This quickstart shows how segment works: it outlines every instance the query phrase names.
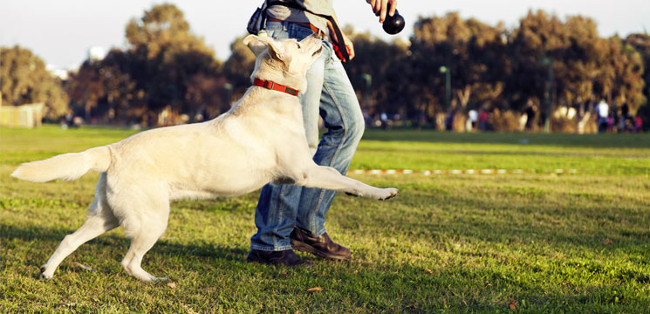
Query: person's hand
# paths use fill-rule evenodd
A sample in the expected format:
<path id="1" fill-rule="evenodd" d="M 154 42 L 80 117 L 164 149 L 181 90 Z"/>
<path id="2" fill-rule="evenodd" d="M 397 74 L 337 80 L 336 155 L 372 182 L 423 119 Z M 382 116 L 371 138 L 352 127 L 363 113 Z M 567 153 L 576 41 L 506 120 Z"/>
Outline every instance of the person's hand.
<path id="1" fill-rule="evenodd" d="M 384 22 L 387 16 L 393 16 L 395 12 L 397 4 L 397 0 L 365 0 L 370 4 L 375 15 L 379 17 L 379 22 L 382 23 Z M 390 5 L 390 11 L 388 11 L 389 3 Z"/>
<path id="2" fill-rule="evenodd" d="M 354 47 L 352 42 L 345 34 L 341 34 L 343 35 L 343 39 L 349 55 L 349 59 L 352 60 L 355 56 Z"/>

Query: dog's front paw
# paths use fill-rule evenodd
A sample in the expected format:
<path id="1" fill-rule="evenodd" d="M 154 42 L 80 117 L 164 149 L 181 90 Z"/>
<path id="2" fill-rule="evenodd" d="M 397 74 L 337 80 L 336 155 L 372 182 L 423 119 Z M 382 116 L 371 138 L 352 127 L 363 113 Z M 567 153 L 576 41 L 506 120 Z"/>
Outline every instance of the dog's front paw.
<path id="1" fill-rule="evenodd" d="M 48 280 L 53 278 L 53 272 L 48 272 L 47 267 L 43 266 L 41 268 L 41 272 L 39 276 L 39 279 L 42 280 Z"/>
<path id="2" fill-rule="evenodd" d="M 394 197 L 398 194 L 398 189 L 394 188 L 383 188 L 385 189 L 381 189 L 381 192 L 379 197 L 377 198 L 380 200 L 386 200 L 390 199 Z"/>

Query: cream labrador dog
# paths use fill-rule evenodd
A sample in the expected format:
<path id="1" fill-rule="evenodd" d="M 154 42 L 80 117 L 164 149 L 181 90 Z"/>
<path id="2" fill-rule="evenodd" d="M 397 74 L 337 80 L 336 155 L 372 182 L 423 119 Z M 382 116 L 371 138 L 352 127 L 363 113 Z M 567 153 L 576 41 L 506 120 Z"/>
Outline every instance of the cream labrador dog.
<path id="1" fill-rule="evenodd" d="M 342 175 L 337 170 L 314 163 L 305 137 L 301 108 L 297 94 L 306 88 L 306 71 L 321 52 L 322 41 L 312 36 L 300 41 L 290 39 L 281 41 L 250 35 L 243 42 L 258 56 L 252 78 L 254 84 L 229 111 L 208 122 L 154 129 L 143 132 L 109 145 L 89 149 L 83 152 L 63 154 L 44 160 L 22 164 L 11 175 L 17 178 L 35 182 L 44 182 L 57 179 L 75 180 L 90 170 L 101 172 L 95 191 L 95 198 L 88 210 L 88 218 L 80 228 L 65 238 L 42 268 L 42 278 L 51 278 L 62 260 L 84 243 L 121 225 L 132 242 L 121 264 L 129 274 L 143 281 L 161 280 L 140 268 L 143 257 L 167 228 L 170 201 L 183 198 L 207 198 L 236 196 L 255 191 L 269 182 L 296 184 L 302 186 L 341 191 L 355 195 L 384 200 L 394 197 L 399 191 L 394 188 L 376 188 Z"/>

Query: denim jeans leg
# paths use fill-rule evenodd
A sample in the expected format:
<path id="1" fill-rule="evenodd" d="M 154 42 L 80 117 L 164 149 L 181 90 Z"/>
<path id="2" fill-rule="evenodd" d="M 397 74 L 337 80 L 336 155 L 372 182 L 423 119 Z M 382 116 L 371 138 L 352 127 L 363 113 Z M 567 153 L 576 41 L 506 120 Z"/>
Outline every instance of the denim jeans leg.
<path id="1" fill-rule="evenodd" d="M 357 97 L 342 64 L 332 52 L 331 44 L 327 43 L 328 57 L 325 62 L 324 66 L 322 91 L 320 97 L 320 114 L 328 131 L 323 135 L 313 159 L 317 164 L 335 168 L 342 174 L 346 173 L 352 160 L 355 151 L 366 127 Z M 314 235 L 318 236 L 324 233 L 325 216 L 334 199 L 335 191 L 317 189 L 313 188 L 303 188 L 300 197 L 296 222 L 298 226 L 309 231 Z"/>
<path id="2" fill-rule="evenodd" d="M 267 184 L 262 190 L 256 209 L 255 220 L 258 231 L 251 239 L 251 249 L 274 251 L 290 249 L 289 235 L 296 223 L 296 216 L 302 192 L 302 187 L 291 185 L 283 185 Z M 299 95 L 303 109 L 303 121 L 310 149 L 315 153 L 318 142 L 318 121 L 320 97 L 323 84 L 323 66 L 327 57 L 324 53 L 312 66 L 308 72 L 308 85 L 307 90 Z M 273 22 L 267 24 L 267 33 L 276 39 L 293 38 L 300 40 L 308 36 L 312 33 L 311 29 L 294 24 Z"/>

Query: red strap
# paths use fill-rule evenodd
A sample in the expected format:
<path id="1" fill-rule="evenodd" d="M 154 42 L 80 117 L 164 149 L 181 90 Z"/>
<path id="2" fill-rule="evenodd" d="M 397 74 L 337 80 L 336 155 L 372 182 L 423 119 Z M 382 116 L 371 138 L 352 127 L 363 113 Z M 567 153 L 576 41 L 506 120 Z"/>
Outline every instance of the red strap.
<path id="1" fill-rule="evenodd" d="M 293 96 L 298 96 L 298 90 L 291 88 L 287 86 L 276 83 L 272 81 L 265 81 L 258 79 L 254 79 L 253 85 L 258 86 L 277 91 L 283 92 Z"/>

